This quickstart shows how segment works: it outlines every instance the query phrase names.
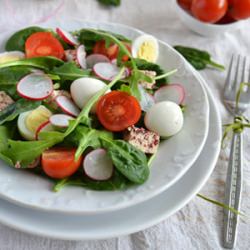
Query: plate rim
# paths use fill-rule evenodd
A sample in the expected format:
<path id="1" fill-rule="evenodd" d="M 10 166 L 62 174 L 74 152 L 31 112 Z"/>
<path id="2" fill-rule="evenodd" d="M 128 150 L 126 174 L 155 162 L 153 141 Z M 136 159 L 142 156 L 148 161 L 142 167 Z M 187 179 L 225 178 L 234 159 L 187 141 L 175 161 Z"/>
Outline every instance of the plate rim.
<path id="1" fill-rule="evenodd" d="M 204 178 L 199 181 L 195 186 L 191 188 L 191 192 L 188 192 L 186 198 L 179 203 L 173 206 L 169 213 L 165 210 L 166 211 L 164 214 L 160 214 L 157 218 L 150 218 L 151 220 L 147 223 L 138 226 L 132 230 L 131 229 L 123 230 L 123 232 L 116 232 L 111 235 L 100 237 L 93 237 L 95 236 L 90 237 L 86 237 L 82 235 L 78 234 L 77 236 L 69 236 L 68 234 L 62 235 L 56 234 L 58 235 L 54 235 L 44 232 L 40 232 L 42 231 L 35 227 L 37 231 L 35 232 L 31 229 L 20 225 L 16 225 L 12 220 L 12 223 L 7 220 L 5 215 L 4 217 L 0 212 L 0 222 L 12 228 L 36 235 L 44 237 L 48 237 L 53 239 L 74 240 L 96 240 L 112 238 L 137 232 L 144 229 L 152 226 L 158 223 L 167 218 L 179 210 L 187 204 L 202 187 L 207 181 L 215 167 L 219 155 L 220 149 L 220 145 L 219 140 L 220 142 L 222 136 L 221 125 L 221 118 L 214 98 L 210 89 L 206 85 L 206 88 L 211 98 L 211 102 L 213 102 L 214 109 L 215 111 L 214 115 L 218 121 L 217 128 L 217 132 L 219 135 L 218 141 L 216 148 L 212 148 L 213 152 L 213 158 L 209 164 L 209 168 L 205 168 L 205 174 Z M 6 201 L 12 206 L 14 206 L 13 204 Z M 7 202 L 4 200 L 0 201 L 1 202 Z M 40 211 L 33 210 L 37 213 Z M 21 207 L 22 210 L 26 208 Z M 168 193 L 168 190 L 164 191 Z M 177 182 L 175 185 L 179 184 Z"/>

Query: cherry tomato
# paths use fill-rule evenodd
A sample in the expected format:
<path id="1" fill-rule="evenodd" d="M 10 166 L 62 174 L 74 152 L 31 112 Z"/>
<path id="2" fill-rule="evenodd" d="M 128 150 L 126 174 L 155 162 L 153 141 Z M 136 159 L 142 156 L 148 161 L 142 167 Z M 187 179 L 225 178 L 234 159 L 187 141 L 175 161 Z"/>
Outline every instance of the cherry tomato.
<path id="1" fill-rule="evenodd" d="M 124 92 L 120 91 L 113 91 L 108 93 L 101 97 L 97 104 L 97 114 L 98 118 L 103 126 L 108 130 L 113 131 L 121 131 L 137 123 L 140 118 L 141 114 L 141 110 L 140 105 L 136 98 Z"/>
<path id="2" fill-rule="evenodd" d="M 226 13 L 228 8 L 228 4 L 227 0 L 194 0 L 192 1 L 191 10 L 192 14 L 198 19 L 204 22 L 213 23 L 214 23 L 220 20 Z"/>
<path id="3" fill-rule="evenodd" d="M 29 36 L 25 43 L 25 47 L 26 57 L 29 58 L 43 56 L 52 56 L 56 57 L 60 59 L 63 59 L 64 55 L 64 49 L 60 42 L 49 32 L 36 32 Z"/>
<path id="4" fill-rule="evenodd" d="M 119 48 L 117 44 L 112 44 L 107 48 L 106 48 L 104 39 L 100 41 L 97 41 L 93 49 L 93 52 L 98 54 L 102 54 L 106 56 L 111 60 L 116 59 L 118 55 L 119 51 Z M 129 44 L 124 42 L 124 44 L 129 51 L 131 51 L 130 45 Z M 130 58 L 126 55 L 124 55 L 122 59 L 124 61 L 126 61 Z"/>
<path id="5" fill-rule="evenodd" d="M 192 0 L 178 0 L 178 4 L 184 9 L 186 10 L 190 10 L 191 8 Z"/>
<path id="6" fill-rule="evenodd" d="M 250 17 L 250 0 L 228 0 L 229 4 L 229 12 L 230 16 L 236 20 L 238 20 L 245 19 Z"/>
<path id="7" fill-rule="evenodd" d="M 61 148 L 51 148 L 51 149 L 44 151 L 41 159 L 42 167 L 45 173 L 49 176 L 56 179 L 60 179 L 63 178 L 68 177 L 75 173 L 79 167 L 82 161 L 82 155 L 76 162 L 74 158 L 76 150 L 77 149 Z"/>

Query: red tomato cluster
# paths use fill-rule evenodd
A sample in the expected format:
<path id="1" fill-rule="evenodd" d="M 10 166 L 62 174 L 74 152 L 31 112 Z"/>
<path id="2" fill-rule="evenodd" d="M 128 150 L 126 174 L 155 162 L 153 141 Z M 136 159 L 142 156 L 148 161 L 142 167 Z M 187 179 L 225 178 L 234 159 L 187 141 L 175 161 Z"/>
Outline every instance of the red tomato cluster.
<path id="1" fill-rule="evenodd" d="M 179 5 L 186 10 L 190 11 L 194 17 L 204 22 L 213 23 L 228 23 L 242 19 L 246 19 L 250 17 L 250 0 L 178 0 Z"/>

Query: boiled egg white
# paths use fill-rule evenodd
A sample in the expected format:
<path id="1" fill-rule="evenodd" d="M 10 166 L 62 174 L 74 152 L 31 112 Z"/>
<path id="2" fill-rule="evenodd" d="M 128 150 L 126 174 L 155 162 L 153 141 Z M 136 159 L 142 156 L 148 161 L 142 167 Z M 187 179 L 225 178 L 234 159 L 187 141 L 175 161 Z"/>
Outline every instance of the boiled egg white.
<path id="1" fill-rule="evenodd" d="M 165 101 L 154 104 L 146 113 L 145 118 L 145 125 L 148 129 L 157 133 L 162 137 L 167 137 L 172 136 L 176 134 L 180 131 L 183 126 L 183 120 L 184 122 L 183 114 L 181 109 L 176 103 L 169 101 Z"/>
<path id="2" fill-rule="evenodd" d="M 19 132 L 24 139 L 29 140 L 35 140 L 36 134 L 36 132 L 40 125 L 47 121 L 52 114 L 51 111 L 44 106 L 43 107 L 42 105 L 37 108 L 33 110 L 21 113 L 18 118 L 17 125 Z"/>
<path id="3" fill-rule="evenodd" d="M 25 54 L 23 52 L 19 51 L 9 51 L 11 52 L 6 52 L 0 53 L 0 64 L 12 61 L 14 61 L 18 60 L 23 59 L 25 58 Z"/>
<path id="4" fill-rule="evenodd" d="M 146 35 L 146 34 L 138 37 L 133 41 L 131 49 L 132 51 L 132 55 L 133 57 L 143 59 L 148 61 L 149 62 L 155 63 L 157 61 L 159 54 L 159 47 L 158 42 L 156 38 L 150 35 Z"/>
<path id="5" fill-rule="evenodd" d="M 92 78 L 87 77 L 83 77 L 76 80 L 71 84 L 70 90 L 72 98 L 77 105 L 81 110 L 92 97 L 106 86 L 106 83 L 100 80 Z M 95 104 L 91 110 L 92 113 L 95 113 Z"/>

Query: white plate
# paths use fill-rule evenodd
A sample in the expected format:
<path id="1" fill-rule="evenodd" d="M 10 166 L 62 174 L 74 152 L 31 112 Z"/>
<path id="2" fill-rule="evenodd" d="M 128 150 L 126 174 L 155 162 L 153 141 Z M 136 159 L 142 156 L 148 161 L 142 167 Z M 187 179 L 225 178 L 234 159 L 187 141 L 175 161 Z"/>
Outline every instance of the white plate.
<path id="1" fill-rule="evenodd" d="M 16 206 L 6 201 L 0 200 L 0 221 L 8 226 L 34 234 L 47 237 L 73 240 L 100 239 L 119 236 L 139 231 L 158 223 L 179 210 L 192 199 L 192 198 L 202 187 L 210 176 L 215 165 L 220 151 L 221 133 L 221 123 L 217 107 L 210 93 L 210 124 L 209 135 L 204 148 L 201 154 L 197 160 L 185 175 L 181 179 L 168 189 L 157 196 L 147 201 L 131 207 L 117 211 L 104 214 L 75 216 L 63 215 L 52 212 L 52 213 L 33 210 L 33 209 Z"/>
<path id="2" fill-rule="evenodd" d="M 161 143 L 157 156 L 153 163 L 149 180 L 143 185 L 123 191 L 105 192 L 90 191 L 77 187 L 68 187 L 58 193 L 53 193 L 51 190 L 52 183 L 46 179 L 26 172 L 13 169 L 3 164 L 0 169 L 0 196 L 16 203 L 35 208 L 52 211 L 56 211 L 68 213 L 94 213 L 112 211 L 130 206 L 149 199 L 165 190 L 180 178 L 190 167 L 198 157 L 202 149 L 206 139 L 208 130 L 209 106 L 206 93 L 200 80 L 196 75 L 192 67 L 170 46 L 160 41 L 160 51 L 159 64 L 167 70 L 178 68 L 178 73 L 172 78 L 172 82 L 177 82 L 182 83 L 187 91 L 186 103 L 187 107 L 185 114 L 185 120 L 183 129 L 179 134 Z M 62 21 L 47 23 L 46 27 L 54 28 L 59 26 L 67 30 L 75 30 L 84 27 L 92 27 L 120 33 L 132 39 L 143 33 L 142 32 L 126 26 L 115 24 L 84 22 L 80 21 Z"/>

